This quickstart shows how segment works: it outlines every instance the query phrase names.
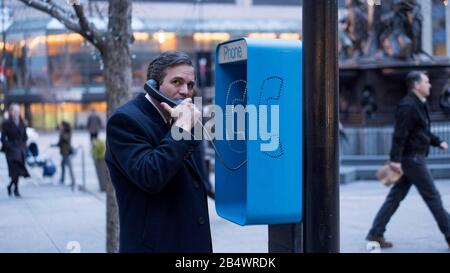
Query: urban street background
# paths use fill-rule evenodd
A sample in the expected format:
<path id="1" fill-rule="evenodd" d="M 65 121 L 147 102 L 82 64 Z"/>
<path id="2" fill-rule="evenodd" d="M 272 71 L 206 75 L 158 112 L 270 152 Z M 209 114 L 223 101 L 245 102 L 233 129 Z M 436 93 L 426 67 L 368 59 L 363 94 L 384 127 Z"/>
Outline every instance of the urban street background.
<path id="1" fill-rule="evenodd" d="M 57 166 L 57 173 L 51 178 L 42 178 L 42 168 L 29 168 L 32 178 L 20 180 L 22 199 L 7 196 L 6 187 L 9 182 L 4 154 L 0 154 L 0 236 L 0 252 L 78 252 L 105 252 L 106 224 L 105 194 L 100 192 L 93 162 L 89 152 L 90 142 L 88 133 L 84 131 L 74 131 L 73 146 L 81 146 L 85 151 L 86 191 L 71 191 L 68 176 L 64 187 L 58 184 L 60 168 L 58 164 L 60 160 L 58 149 L 48 147 L 57 141 L 58 136 L 56 132 L 39 134 L 39 145 L 41 156 L 51 158 Z M 364 239 L 375 214 L 385 197 L 389 189 L 374 181 L 359 181 L 340 185 L 340 220 L 341 252 L 368 253 L 367 243 Z M 428 209 L 413 187 L 410 192 L 389 224 L 385 236 L 394 243 L 394 248 L 386 250 L 382 249 L 381 252 L 436 252 L 448 253 L 448 247 Z M 251 253 L 268 253 L 268 241 L 267 226 L 239 226 L 219 217 L 216 213 L 213 200 L 209 199 L 209 206 L 214 252 Z M 450 210 L 450 180 L 437 180 L 436 184 L 442 195 L 446 209 Z M 82 154 L 80 149 L 73 159 L 77 184 L 82 186 Z M 105 137 L 103 132 L 99 138 Z"/>

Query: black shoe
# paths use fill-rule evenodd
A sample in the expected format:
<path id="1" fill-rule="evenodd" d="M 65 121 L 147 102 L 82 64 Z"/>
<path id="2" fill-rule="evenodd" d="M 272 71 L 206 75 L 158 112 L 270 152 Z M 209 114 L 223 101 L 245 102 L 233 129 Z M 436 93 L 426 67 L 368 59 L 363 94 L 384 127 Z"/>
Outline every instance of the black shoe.
<path id="1" fill-rule="evenodd" d="M 8 186 L 7 188 L 8 196 L 10 196 L 11 198 L 11 193 L 12 195 L 11 190 L 11 186 Z"/>
<path id="2" fill-rule="evenodd" d="M 393 246 L 394 245 L 390 242 L 386 241 L 384 237 L 380 236 L 374 236 L 370 234 L 368 234 L 366 238 L 367 241 L 373 241 L 378 242 L 381 248 L 392 248 Z"/>
<path id="3" fill-rule="evenodd" d="M 22 197 L 18 191 L 15 191 L 14 193 L 15 197 L 20 198 Z"/>

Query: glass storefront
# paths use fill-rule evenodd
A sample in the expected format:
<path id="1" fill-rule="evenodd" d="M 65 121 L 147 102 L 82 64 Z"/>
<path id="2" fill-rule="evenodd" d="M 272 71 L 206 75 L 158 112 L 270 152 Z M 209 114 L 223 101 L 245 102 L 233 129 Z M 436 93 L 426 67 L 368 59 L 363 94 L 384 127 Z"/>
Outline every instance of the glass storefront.
<path id="1" fill-rule="evenodd" d="M 106 102 L 79 103 L 67 102 L 62 103 L 30 103 L 29 108 L 31 113 L 31 118 L 29 122 L 33 127 L 44 130 L 54 130 L 59 123 L 64 120 L 70 123 L 75 128 L 84 128 L 86 125 L 88 116 L 92 108 L 96 110 L 104 121 L 106 120 Z"/>
<path id="2" fill-rule="evenodd" d="M 69 122 L 76 128 L 84 128 L 90 109 L 94 108 L 106 118 L 106 105 L 104 94 L 104 87 L 103 64 L 99 52 L 78 34 L 69 32 L 65 30 L 48 30 L 15 31 L 7 36 L 6 55 L 6 91 L 5 96 L 7 102 L 17 102 L 25 106 L 25 116 L 33 127 L 46 130 L 53 130 L 60 121 L 65 120 Z M 245 36 L 250 33 L 205 32 L 187 33 L 166 32 L 161 30 L 156 32 L 148 32 L 142 31 L 134 33 L 135 40 L 132 46 L 132 78 L 133 90 L 140 90 L 146 79 L 148 63 L 162 51 L 171 50 L 179 50 L 188 52 L 192 57 L 197 70 L 198 86 L 198 92 L 212 99 L 214 80 L 214 53 L 216 45 L 220 42 L 231 38 Z M 294 33 L 272 34 L 279 38 L 298 39 L 299 35 Z M 102 96 L 91 100 L 89 94 Z"/>

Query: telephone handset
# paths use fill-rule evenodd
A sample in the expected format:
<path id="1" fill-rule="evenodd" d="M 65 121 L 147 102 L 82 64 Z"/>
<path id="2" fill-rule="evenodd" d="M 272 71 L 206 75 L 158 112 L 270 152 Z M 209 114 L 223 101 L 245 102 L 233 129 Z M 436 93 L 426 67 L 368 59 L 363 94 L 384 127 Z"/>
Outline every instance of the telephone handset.
<path id="1" fill-rule="evenodd" d="M 180 104 L 183 100 L 181 99 L 173 99 L 169 98 L 161 93 L 158 89 L 158 84 L 154 79 L 150 79 L 144 84 L 144 88 L 147 93 L 158 101 L 167 103 L 170 107 L 174 107 Z"/>
<path id="2" fill-rule="evenodd" d="M 147 93 L 158 101 L 167 103 L 170 107 L 174 107 L 180 104 L 183 100 L 181 99 L 173 99 L 169 98 L 161 93 L 158 89 L 158 83 L 154 79 L 150 79 L 144 84 L 144 88 Z M 246 165 L 247 160 L 241 163 L 237 166 L 233 167 L 228 166 L 222 157 L 214 143 L 208 133 L 204 127 L 204 125 L 200 122 L 204 132 L 208 135 L 208 139 L 211 143 L 216 153 L 218 158 L 226 168 L 233 171 L 237 170 L 243 166 L 245 163 Z"/>

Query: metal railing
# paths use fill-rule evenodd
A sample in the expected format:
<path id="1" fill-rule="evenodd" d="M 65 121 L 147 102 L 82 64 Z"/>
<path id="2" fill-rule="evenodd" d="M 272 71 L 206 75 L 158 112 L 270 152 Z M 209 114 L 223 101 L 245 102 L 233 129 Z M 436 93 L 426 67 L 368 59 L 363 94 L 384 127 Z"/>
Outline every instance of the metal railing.
<path id="1" fill-rule="evenodd" d="M 345 128 L 345 132 L 347 137 L 347 141 L 341 139 L 340 143 L 341 155 L 389 155 L 392 143 L 393 126 L 385 127 L 376 127 L 354 128 Z M 450 142 L 450 121 L 446 122 L 434 122 L 432 125 L 431 131 L 438 136 L 444 141 Z M 436 155 L 450 155 L 450 149 L 447 150 L 443 150 L 431 147 L 429 155 L 431 156 Z"/>
<path id="2" fill-rule="evenodd" d="M 81 151 L 81 159 L 82 177 L 82 184 L 77 186 L 80 191 L 86 191 L 86 177 L 85 158 L 85 154 L 84 147 L 81 145 L 80 145 L 76 147 L 77 152 L 76 153 L 74 157 L 74 159 L 78 156 L 79 152 L 78 151 Z M 74 168 L 73 161 L 72 163 L 72 167 Z"/>

